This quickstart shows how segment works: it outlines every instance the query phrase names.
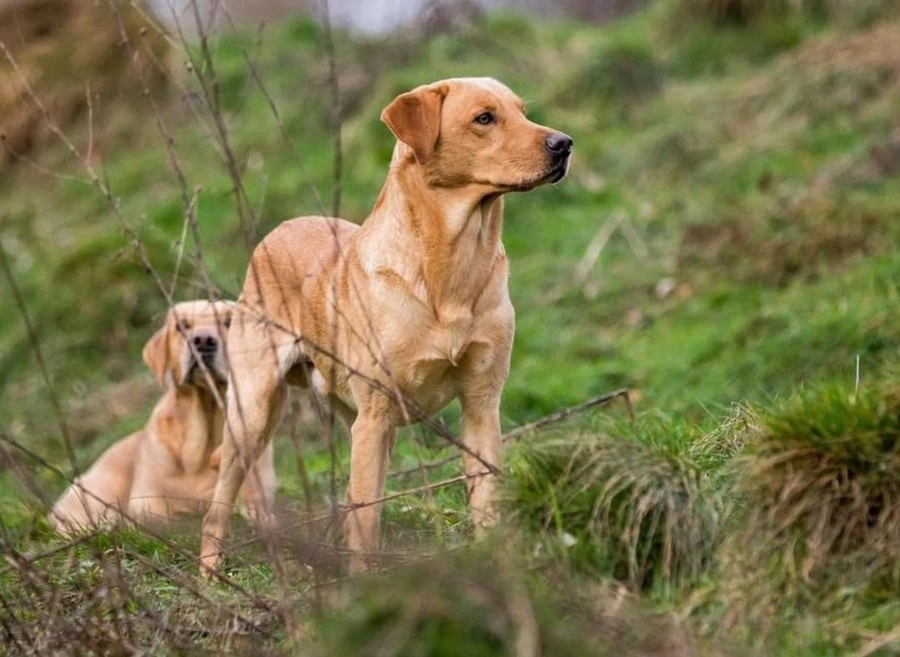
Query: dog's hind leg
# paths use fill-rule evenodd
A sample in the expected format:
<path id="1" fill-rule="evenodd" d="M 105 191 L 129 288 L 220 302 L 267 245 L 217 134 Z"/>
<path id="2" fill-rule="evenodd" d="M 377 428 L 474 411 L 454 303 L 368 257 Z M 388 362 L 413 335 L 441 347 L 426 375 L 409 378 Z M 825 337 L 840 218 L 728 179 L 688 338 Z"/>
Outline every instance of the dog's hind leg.
<path id="1" fill-rule="evenodd" d="M 139 432 L 116 442 L 103 453 L 89 470 L 72 484 L 55 504 L 49 516 L 50 525 L 57 531 L 65 535 L 100 525 L 112 524 L 121 520 L 120 509 L 127 507 L 129 496 L 132 486 L 136 460 L 143 434 Z"/>
<path id="2" fill-rule="evenodd" d="M 273 519 L 273 505 L 277 484 L 277 479 L 274 466 L 274 453 L 271 439 L 263 449 L 261 456 L 254 462 L 245 479 L 239 493 L 239 497 L 242 515 L 258 526 L 265 526 Z M 275 413 L 280 416 L 281 412 L 276 409 Z"/>
<path id="3" fill-rule="evenodd" d="M 271 433 L 280 421 L 286 397 L 286 386 L 280 373 L 286 370 L 278 365 L 282 357 L 267 330 L 254 325 L 251 319 L 243 318 L 238 324 L 233 324 L 228 336 L 228 348 L 230 375 L 226 403 L 226 415 L 219 473 L 212 501 L 203 521 L 201 544 L 201 564 L 204 569 L 216 569 L 221 559 L 224 539 L 227 535 L 232 511 L 239 492 L 247 476 L 269 443 Z M 257 504 L 270 509 L 273 500 L 258 500 Z"/>

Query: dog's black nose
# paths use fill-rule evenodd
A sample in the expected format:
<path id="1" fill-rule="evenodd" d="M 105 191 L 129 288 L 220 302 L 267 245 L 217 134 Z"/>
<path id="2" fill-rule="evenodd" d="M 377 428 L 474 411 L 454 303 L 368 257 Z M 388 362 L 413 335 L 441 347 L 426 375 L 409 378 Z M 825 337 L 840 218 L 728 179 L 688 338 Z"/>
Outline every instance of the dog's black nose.
<path id="1" fill-rule="evenodd" d="M 545 144 L 546 150 L 552 155 L 559 157 L 567 155 L 571 152 L 573 144 L 572 138 L 565 134 L 560 132 L 552 132 L 546 137 Z"/>
<path id="2" fill-rule="evenodd" d="M 192 338 L 192 343 L 197 351 L 202 354 L 208 354 L 213 353 L 217 350 L 218 342 L 215 336 L 210 334 L 195 334 Z"/>

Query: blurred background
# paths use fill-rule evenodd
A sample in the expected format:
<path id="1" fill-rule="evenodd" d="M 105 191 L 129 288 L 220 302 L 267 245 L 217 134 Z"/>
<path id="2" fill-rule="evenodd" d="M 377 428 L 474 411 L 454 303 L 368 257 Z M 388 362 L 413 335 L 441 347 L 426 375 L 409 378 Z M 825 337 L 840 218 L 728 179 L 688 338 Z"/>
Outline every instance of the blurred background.
<path id="1" fill-rule="evenodd" d="M 412 25 L 432 12 L 470 10 L 485 12 L 513 9 L 537 16 L 565 17 L 596 22 L 611 20 L 644 4 L 647 0 L 563 0 L 559 2 L 548 0 L 414 0 L 375 0 L 371 2 L 360 2 L 352 0 L 331 0 L 327 3 L 315 0 L 273 0 L 243 3 L 229 12 L 240 23 L 266 21 L 304 13 L 322 18 L 326 12 L 335 24 L 363 33 L 386 33 L 398 28 Z M 150 6 L 156 15 L 172 22 L 192 9 L 189 2 L 167 2 L 163 0 L 152 0 Z M 200 4 L 204 13 L 215 12 L 215 2 Z"/>
<path id="2" fill-rule="evenodd" d="M 573 135 L 576 153 L 570 177 L 555 187 L 508 199 L 504 232 L 518 322 L 512 369 L 501 412 L 507 430 L 605 392 L 627 387 L 637 415 L 633 423 L 619 407 L 598 411 L 511 447 L 507 498 L 520 556 L 539 577 L 536 619 L 542 629 L 570 611 L 622 654 L 899 655 L 900 434 L 896 375 L 900 341 L 900 7 L 894 0 L 270 0 L 250 1 L 0 0 L 0 301 L 0 437 L 26 445 L 46 463 L 8 447 L 0 450 L 0 515 L 8 546 L 39 552 L 53 546 L 40 497 L 52 499 L 66 483 L 45 464 L 73 472 L 63 438 L 68 435 L 81 471 L 113 440 L 142 425 L 159 392 L 139 353 L 173 299 L 237 295 L 252 246 L 281 220 L 329 211 L 361 223 L 383 183 L 394 140 L 378 115 L 394 96 L 420 84 L 451 76 L 487 75 L 499 78 L 525 99 L 529 117 Z M 327 503 L 334 478 L 343 476 L 349 451 L 344 439 L 331 454 L 308 403 L 297 398 L 278 440 L 281 502 L 288 508 Z M 388 542 L 397 550 L 468 546 L 464 490 L 450 489 L 387 505 Z M 353 641 L 383 630 L 374 618 L 401 616 L 405 599 L 437 610 L 413 595 L 422 576 L 453 588 L 452 574 L 411 571 L 396 595 L 365 588 L 352 633 L 321 625 L 327 654 L 462 654 L 412 646 L 386 653 Z M 517 588 L 504 575 L 464 617 L 425 614 L 421 625 L 501 637 L 495 654 L 515 654 Z M 439 438 L 410 430 L 396 448 L 395 470 L 454 454 Z M 304 491 L 288 426 L 299 435 L 312 488 Z M 495 597 L 507 624 L 498 629 L 477 624 Z M 578 652 L 550 631 L 542 654 L 607 654 Z M 273 574 L 264 568 L 242 582 L 264 596 Z M 461 609 L 484 576 L 476 567 L 463 577 Z M 620 613 L 657 629 L 638 639 Z M 141 580 L 152 600 L 163 599 L 152 582 Z M 0 592 L 18 586 L 4 570 Z M 167 569 L 173 555 L 153 543 Z M 441 418 L 456 429 L 456 409 Z"/>

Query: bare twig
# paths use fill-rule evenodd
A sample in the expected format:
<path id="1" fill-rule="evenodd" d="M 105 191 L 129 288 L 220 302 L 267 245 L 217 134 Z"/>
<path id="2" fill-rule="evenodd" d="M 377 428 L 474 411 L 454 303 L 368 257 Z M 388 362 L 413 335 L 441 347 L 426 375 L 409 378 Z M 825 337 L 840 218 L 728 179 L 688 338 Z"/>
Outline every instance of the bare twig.
<path id="1" fill-rule="evenodd" d="M 491 471 L 485 470 L 484 471 L 460 475 L 439 481 L 412 488 L 386 494 L 377 499 L 364 502 L 338 505 L 338 510 L 345 513 L 351 511 L 418 494 L 432 492 L 436 490 L 456 485 L 471 479 L 490 475 Z M 329 512 L 316 515 L 277 529 L 281 533 L 286 534 L 301 528 L 321 522 L 332 519 L 333 514 Z M 255 544 L 261 540 L 255 536 L 233 546 L 236 550 Z"/>
<path id="2" fill-rule="evenodd" d="M 93 166 L 79 151 L 75 145 L 59 127 L 52 118 L 46 106 L 35 92 L 13 56 L 4 43 L 0 40 L 0 49 L 10 66 L 22 82 L 25 93 L 41 114 L 48 128 L 51 132 L 69 152 L 81 166 L 88 176 L 90 184 L 96 188 L 106 201 L 123 231 L 137 251 L 143 267 L 148 274 L 154 279 L 154 283 L 164 296 L 169 306 L 173 305 L 171 297 L 168 292 L 164 283 L 152 265 L 145 247 L 134 230 L 128 225 L 121 211 L 118 199 L 113 196 L 109 188 Z"/>
<path id="3" fill-rule="evenodd" d="M 416 494 L 432 491 L 464 482 L 471 479 L 486 476 L 492 474 L 488 469 L 480 472 L 465 474 L 413 488 L 400 491 L 388 494 L 376 500 L 359 503 L 348 504 L 342 506 L 348 511 L 375 505 Z"/>
<path id="4" fill-rule="evenodd" d="M 232 184 L 232 190 L 243 237 L 248 250 L 252 248 L 254 241 L 254 227 L 257 223 L 243 181 L 242 173 L 237 161 L 221 105 L 220 88 L 217 72 L 210 47 L 208 33 L 201 16 L 197 1 L 191 2 L 198 33 L 200 52 L 199 61 L 192 55 L 185 36 L 180 31 L 180 25 L 176 20 L 183 49 L 191 64 L 189 68 L 200 87 L 202 98 L 213 121 L 214 132 L 221 151 L 221 155 Z"/>
<path id="5" fill-rule="evenodd" d="M 501 437 L 504 442 L 518 439 L 526 434 L 547 426 L 561 421 L 571 416 L 585 411 L 595 407 L 604 405 L 621 397 L 625 402 L 630 418 L 634 422 L 634 413 L 628 389 L 619 389 L 591 399 L 574 406 L 561 409 L 548 415 L 511 430 Z M 405 477 L 443 466 L 456 460 L 459 455 L 456 455 L 428 463 L 421 463 L 414 467 L 390 473 L 389 478 Z"/>
<path id="6" fill-rule="evenodd" d="M 330 13 L 330 8 L 328 0 L 322 0 L 322 25 L 324 46 L 329 65 L 329 86 L 331 97 L 330 109 L 331 113 L 331 124 L 334 139 L 333 150 L 333 193 L 332 216 L 336 217 L 340 216 L 342 190 L 342 167 L 343 163 L 342 150 L 342 114 L 339 82 Z"/>
<path id="7" fill-rule="evenodd" d="M 628 389 L 619 389 L 593 398 L 574 406 L 561 409 L 544 417 L 516 428 L 505 434 L 503 440 L 508 441 L 517 439 L 528 433 L 563 420 L 571 416 L 598 406 L 604 405 L 616 399 L 620 398 L 624 400 L 630 419 L 634 422 L 634 413 Z"/>
<path id="8" fill-rule="evenodd" d="M 28 566 L 33 565 L 42 560 L 52 557 L 69 550 L 95 537 L 101 531 L 98 529 L 94 529 L 88 532 L 80 534 L 72 539 L 67 541 L 63 544 L 49 550 L 20 559 L 20 566 Z M 6 566 L 0 570 L 0 575 L 3 575 L 10 571 L 11 566 Z"/>

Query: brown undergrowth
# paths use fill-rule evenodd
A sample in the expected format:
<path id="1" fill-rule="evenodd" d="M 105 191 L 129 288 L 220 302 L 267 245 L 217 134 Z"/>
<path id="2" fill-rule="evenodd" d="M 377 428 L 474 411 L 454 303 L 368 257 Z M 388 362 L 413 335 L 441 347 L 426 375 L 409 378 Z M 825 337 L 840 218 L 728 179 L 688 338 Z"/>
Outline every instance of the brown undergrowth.
<path id="1" fill-rule="evenodd" d="M 145 103 L 141 96 L 146 88 L 158 96 L 168 88 L 167 72 L 168 42 L 144 14 L 122 2 L 120 10 L 111 11 L 109 3 L 86 0 L 25 0 L 0 7 L 0 42 L 5 50 L 0 55 L 0 129 L 4 143 L 0 151 L 0 170 L 26 156 L 30 156 L 53 140 L 46 118 L 33 102 L 28 87 L 41 97 L 56 125 L 67 131 L 92 112 L 109 113 L 113 107 L 138 107 Z M 123 29 L 129 38 L 143 47 L 139 53 L 130 53 L 122 35 Z"/>

